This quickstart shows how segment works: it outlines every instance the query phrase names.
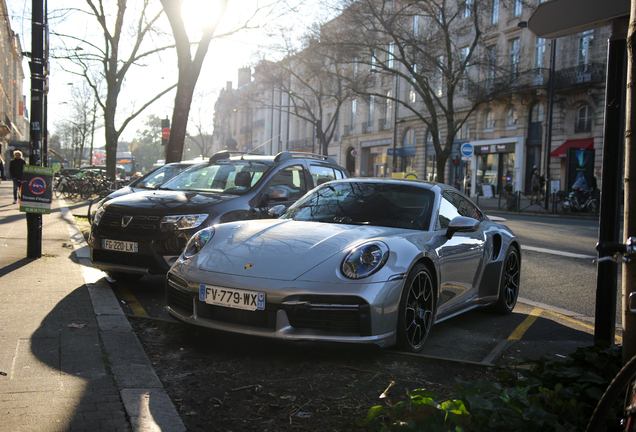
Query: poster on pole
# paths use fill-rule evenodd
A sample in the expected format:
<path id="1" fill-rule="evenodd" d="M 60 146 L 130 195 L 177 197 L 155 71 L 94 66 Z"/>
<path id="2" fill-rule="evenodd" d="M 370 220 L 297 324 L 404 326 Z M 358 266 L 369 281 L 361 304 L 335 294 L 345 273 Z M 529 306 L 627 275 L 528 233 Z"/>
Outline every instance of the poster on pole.
<path id="1" fill-rule="evenodd" d="M 48 214 L 50 213 L 52 198 L 52 183 L 54 171 L 53 168 L 25 165 L 23 169 L 20 205 L 20 211 L 28 213 Z"/>

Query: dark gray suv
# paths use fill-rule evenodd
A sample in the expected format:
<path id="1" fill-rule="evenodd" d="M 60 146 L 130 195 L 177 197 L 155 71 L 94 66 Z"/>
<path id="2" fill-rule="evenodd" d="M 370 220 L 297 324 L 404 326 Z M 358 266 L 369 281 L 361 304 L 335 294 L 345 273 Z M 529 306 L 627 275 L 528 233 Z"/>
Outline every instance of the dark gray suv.
<path id="1" fill-rule="evenodd" d="M 270 217 L 269 209 L 278 205 L 289 206 L 314 187 L 327 181 L 349 177 L 347 170 L 336 163 L 332 158 L 316 154 L 283 152 L 275 156 L 235 154 L 225 151 L 213 156 L 207 164 L 199 164 L 183 172 L 162 185 L 158 190 L 137 192 L 109 200 L 96 212 L 88 242 L 94 267 L 104 270 L 114 279 L 137 279 L 146 274 L 161 274 L 166 272 L 180 255 L 190 237 L 196 232 L 205 227 L 230 221 Z"/>

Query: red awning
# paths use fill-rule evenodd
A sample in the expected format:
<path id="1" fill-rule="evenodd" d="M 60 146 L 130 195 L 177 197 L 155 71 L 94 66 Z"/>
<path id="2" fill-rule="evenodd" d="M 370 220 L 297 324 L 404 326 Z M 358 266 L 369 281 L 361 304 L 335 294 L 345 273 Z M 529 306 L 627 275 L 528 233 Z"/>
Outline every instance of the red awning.
<path id="1" fill-rule="evenodd" d="M 565 142 L 556 149 L 551 153 L 551 157 L 566 157 L 567 152 L 566 148 L 591 149 L 594 147 L 594 141 L 592 138 L 589 139 L 570 140 Z"/>

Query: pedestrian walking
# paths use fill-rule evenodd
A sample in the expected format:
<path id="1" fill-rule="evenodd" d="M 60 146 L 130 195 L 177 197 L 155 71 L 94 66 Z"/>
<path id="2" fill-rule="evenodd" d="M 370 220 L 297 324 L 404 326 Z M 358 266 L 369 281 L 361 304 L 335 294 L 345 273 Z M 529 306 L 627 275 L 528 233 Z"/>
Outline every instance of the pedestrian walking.
<path id="1" fill-rule="evenodd" d="M 531 195 L 530 200 L 532 205 L 534 202 L 533 200 L 536 194 L 537 198 L 536 203 L 538 204 L 541 200 L 541 181 L 539 172 L 536 166 L 534 166 L 534 171 L 531 180 Z"/>
<path id="2" fill-rule="evenodd" d="M 22 157 L 22 152 L 18 150 L 13 152 L 14 158 L 10 161 L 9 166 L 9 172 L 13 180 L 13 191 L 14 199 L 13 204 L 17 203 L 20 191 L 23 169 L 24 165 L 26 165 L 25 161 Z"/>
<path id="3" fill-rule="evenodd" d="M 0 184 L 2 180 L 6 180 L 5 173 L 4 161 L 2 157 L 0 155 Z"/>

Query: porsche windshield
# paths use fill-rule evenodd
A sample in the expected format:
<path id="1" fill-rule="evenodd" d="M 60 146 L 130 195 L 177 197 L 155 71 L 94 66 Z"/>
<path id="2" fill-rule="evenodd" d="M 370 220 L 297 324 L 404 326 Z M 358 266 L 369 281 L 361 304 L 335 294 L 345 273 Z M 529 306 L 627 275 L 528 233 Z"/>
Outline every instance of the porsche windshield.
<path id="1" fill-rule="evenodd" d="M 411 185 L 389 182 L 336 182 L 327 184 L 316 189 L 291 207 L 282 217 L 302 221 L 310 221 L 336 223 L 380 226 L 411 229 L 428 230 L 430 226 L 431 214 L 435 196 L 434 192 L 427 189 Z"/>
<path id="2" fill-rule="evenodd" d="M 198 166 L 186 171 L 165 183 L 161 188 L 171 190 L 221 193 L 240 195 L 245 193 L 252 189 L 270 168 L 266 163 L 245 161 L 240 161 L 225 161 L 214 164 L 209 164 Z"/>

